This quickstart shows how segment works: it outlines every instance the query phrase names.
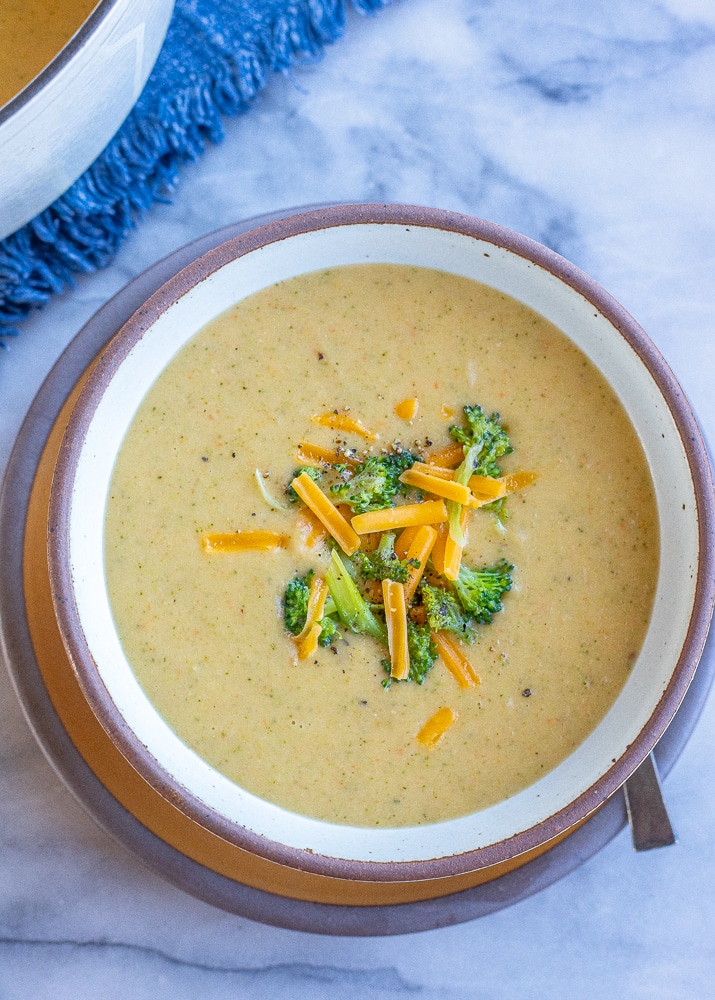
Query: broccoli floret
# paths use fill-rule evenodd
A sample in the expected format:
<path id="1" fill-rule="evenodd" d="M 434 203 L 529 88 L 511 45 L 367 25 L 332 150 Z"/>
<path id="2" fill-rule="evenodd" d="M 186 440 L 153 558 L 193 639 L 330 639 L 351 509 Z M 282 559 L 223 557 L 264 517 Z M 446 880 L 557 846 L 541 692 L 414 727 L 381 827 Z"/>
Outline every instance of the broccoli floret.
<path id="1" fill-rule="evenodd" d="M 339 631 L 339 623 L 333 618 L 327 615 L 320 620 L 321 627 L 321 631 L 318 642 L 321 647 L 329 647 L 336 638 L 340 638 Z"/>
<path id="2" fill-rule="evenodd" d="M 380 580 L 389 579 L 403 583 L 407 582 L 411 567 L 415 566 L 419 567 L 419 560 L 399 559 L 394 550 L 395 534 L 387 532 L 381 536 L 377 549 L 371 554 L 360 551 L 356 553 L 354 558 L 363 578 L 367 580 Z"/>
<path id="3" fill-rule="evenodd" d="M 288 584 L 285 589 L 282 602 L 284 623 L 287 631 L 294 635 L 298 635 L 305 626 L 307 618 L 311 579 L 315 573 L 311 570 L 304 576 L 296 575 Z M 339 638 L 339 624 L 333 616 L 336 612 L 336 607 L 332 597 L 327 597 L 324 608 L 324 616 L 320 622 L 322 630 L 318 641 L 321 646 L 329 646 L 335 638 Z"/>
<path id="4" fill-rule="evenodd" d="M 337 501 L 348 504 L 355 513 L 361 513 L 371 510 L 384 509 L 394 506 L 394 497 L 403 486 L 399 479 L 399 475 L 414 464 L 418 457 L 408 452 L 404 451 L 378 456 L 370 456 L 360 465 L 356 466 L 352 476 L 345 482 L 333 485 L 330 489 Z"/>
<path id="5" fill-rule="evenodd" d="M 470 454 L 471 474 L 497 477 L 501 475 L 501 469 L 496 460 L 513 451 L 507 432 L 500 426 L 498 413 L 487 416 L 478 404 L 473 406 L 464 405 L 464 411 L 467 423 L 467 429 L 454 426 L 450 427 L 450 434 L 455 441 L 463 443 Z"/>
<path id="6" fill-rule="evenodd" d="M 325 578 L 340 621 L 353 632 L 371 635 L 386 646 L 387 642 L 387 633 L 385 624 L 378 619 L 362 596 L 336 549 L 332 549 L 331 562 L 326 572 Z"/>
<path id="7" fill-rule="evenodd" d="M 294 635 L 300 634 L 306 623 L 312 570 L 303 577 L 296 575 L 287 585 L 285 589 L 282 602 L 284 623 L 287 631 Z"/>
<path id="8" fill-rule="evenodd" d="M 497 462 L 498 458 L 513 451 L 508 435 L 499 423 L 499 413 L 493 413 L 489 418 L 477 403 L 473 406 L 464 405 L 464 409 L 467 425 L 466 429 L 455 426 L 450 427 L 450 433 L 453 439 L 464 445 L 465 449 L 464 460 L 455 471 L 454 478 L 455 482 L 466 486 L 473 474 L 495 477 L 501 476 L 501 470 Z M 464 544 L 465 538 L 460 522 L 462 507 L 453 501 L 447 501 L 450 537 L 460 545 Z M 490 507 L 499 519 L 504 513 L 504 498 L 499 498 Z"/>
<path id="9" fill-rule="evenodd" d="M 486 512 L 492 513 L 500 526 L 504 528 L 503 522 L 508 519 L 509 515 L 507 504 L 508 497 L 504 496 L 484 505 L 481 509 Z"/>
<path id="10" fill-rule="evenodd" d="M 408 649 L 410 662 L 409 679 L 421 685 L 424 681 L 426 675 L 433 665 L 438 653 L 430 627 L 426 625 L 420 626 L 408 620 L 407 626 L 408 636 Z"/>
<path id="11" fill-rule="evenodd" d="M 303 473 L 306 473 L 314 482 L 319 483 L 322 478 L 322 474 L 320 470 L 311 466 L 306 466 L 298 469 L 294 472 L 291 481 L 286 488 L 285 492 L 288 498 L 291 503 L 296 503 L 300 498 L 291 485 L 293 480 Z"/>
<path id="12" fill-rule="evenodd" d="M 410 662 L 410 668 L 408 676 L 404 681 L 413 681 L 421 685 L 424 681 L 427 674 L 433 665 L 438 655 L 438 651 L 429 626 L 420 626 L 408 620 L 407 626 L 408 632 L 408 650 Z M 384 688 L 389 689 L 396 679 L 390 676 L 391 665 L 389 659 L 380 660 L 384 670 L 388 675 L 381 683 Z"/>
<path id="13" fill-rule="evenodd" d="M 471 624 L 472 613 L 465 613 L 460 602 L 453 593 L 443 588 L 424 583 L 420 587 L 421 596 L 426 615 L 427 623 L 432 631 L 447 631 L 455 633 L 466 642 L 473 643 L 477 635 Z"/>
<path id="14" fill-rule="evenodd" d="M 514 567 L 505 560 L 500 560 L 496 565 L 477 570 L 462 565 L 453 586 L 464 611 L 473 617 L 477 623 L 487 624 L 491 622 L 492 615 L 502 610 L 502 595 L 511 589 L 512 583 L 511 572 Z"/>

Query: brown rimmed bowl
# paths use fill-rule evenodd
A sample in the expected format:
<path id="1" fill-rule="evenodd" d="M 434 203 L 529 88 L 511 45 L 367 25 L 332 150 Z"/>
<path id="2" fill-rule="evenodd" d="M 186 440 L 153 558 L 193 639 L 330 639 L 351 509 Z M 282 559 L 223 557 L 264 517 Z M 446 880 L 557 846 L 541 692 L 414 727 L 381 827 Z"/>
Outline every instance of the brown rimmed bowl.
<path id="1" fill-rule="evenodd" d="M 170 280 L 126 323 L 97 360 L 72 407 L 56 463 L 49 502 L 48 559 L 52 599 L 61 641 L 92 717 L 128 765 L 137 797 L 153 802 L 143 817 L 149 828 L 186 855 L 245 884 L 299 899 L 351 905 L 376 905 L 439 897 L 491 879 L 547 850 L 574 829 L 615 792 L 653 748 L 674 715 L 690 683 L 704 645 L 713 605 L 713 486 L 706 450 L 688 404 L 660 354 L 630 316 L 588 277 L 538 243 L 480 220 L 428 209 L 399 206 L 354 205 L 321 209 L 258 228 L 213 249 Z M 661 571 L 651 625 L 640 655 L 621 694 L 602 722 L 570 757 L 541 780 L 510 799 L 470 816 L 421 827 L 379 830 L 339 826 L 299 816 L 253 797 L 211 768 L 177 739 L 149 703 L 126 661 L 114 629 L 104 581 L 102 551 L 104 503 L 116 454 L 141 399 L 177 350 L 204 325 L 241 298 L 275 282 L 318 268 L 367 261 L 401 263 L 439 268 L 490 284 L 535 309 L 566 333 L 588 355 L 617 391 L 640 437 L 654 478 L 661 528 Z"/>

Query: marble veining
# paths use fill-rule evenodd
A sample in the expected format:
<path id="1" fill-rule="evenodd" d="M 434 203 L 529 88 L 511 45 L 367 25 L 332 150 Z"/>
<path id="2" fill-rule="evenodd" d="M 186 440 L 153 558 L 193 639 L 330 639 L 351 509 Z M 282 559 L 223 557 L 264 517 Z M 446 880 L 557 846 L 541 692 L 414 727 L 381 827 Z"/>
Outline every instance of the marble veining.
<path id="1" fill-rule="evenodd" d="M 273 79 L 247 115 L 228 123 L 226 141 L 185 169 L 172 203 L 155 207 L 104 272 L 79 278 L 75 288 L 29 320 L 0 356 L 0 472 L 34 394 L 59 354 L 87 319 L 131 278 L 179 246 L 224 223 L 285 207 L 331 201 L 386 200 L 432 205 L 491 218 L 546 243 L 593 275 L 640 321 L 670 362 L 712 443 L 715 438 L 715 339 L 712 335 L 715 228 L 715 5 L 706 0 L 560 0 L 400 0 L 373 19 L 349 16 L 346 36 L 320 62 Z M 10 1000 L 78 997 L 192 1000 L 199 989 L 213 998 L 386 998 L 410 996 L 450 1000 L 552 1000 L 607 997 L 649 1000 L 714 997 L 715 831 L 715 703 L 711 697 L 689 744 L 664 787 L 679 843 L 674 847 L 635 856 L 626 831 L 587 864 L 537 896 L 473 923 L 396 938 L 321 937 L 264 926 L 214 909 L 171 886 L 101 831 L 67 792 L 32 738 L 5 673 L 0 673 L 0 998 Z"/>
<path id="2" fill-rule="evenodd" d="M 136 988 L 142 989 L 142 983 L 152 979 L 158 980 L 160 985 L 159 997 L 176 996 L 177 984 L 211 990 L 212 997 L 246 995 L 262 1000 L 279 1000 L 291 997 L 300 989 L 316 1000 L 331 1000 L 337 989 L 346 1000 L 368 997 L 380 1000 L 403 997 L 420 997 L 426 995 L 423 987 L 409 981 L 394 968 L 347 969 L 328 965 L 313 965 L 297 962 L 255 966 L 219 965 L 183 960 L 154 948 L 105 940 L 15 940 L 0 938 L 0 953 L 6 967 L 12 965 L 16 951 L 32 958 L 32 978 L 25 981 L 28 996 L 37 996 L 55 967 L 65 966 L 75 983 L 78 976 L 86 977 L 84 986 L 104 990 L 101 975 L 97 977 L 97 966 L 109 962 L 119 967 L 126 958 L 130 961 Z M 448 990 L 440 993 L 446 1000 L 453 994 Z"/>

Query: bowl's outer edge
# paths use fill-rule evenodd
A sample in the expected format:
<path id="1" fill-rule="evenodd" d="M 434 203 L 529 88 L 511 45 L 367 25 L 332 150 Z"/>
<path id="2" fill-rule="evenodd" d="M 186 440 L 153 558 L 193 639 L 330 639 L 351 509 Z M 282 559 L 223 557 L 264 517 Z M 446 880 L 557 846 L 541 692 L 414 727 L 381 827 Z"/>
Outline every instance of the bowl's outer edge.
<path id="1" fill-rule="evenodd" d="M 95 315 L 67 348 L 41 388 L 22 427 L 11 456 L 0 497 L 0 534 L 7 543 L 7 572 L 0 580 L 0 643 L 10 676 L 29 724 L 47 758 L 68 787 L 108 833 L 135 850 L 166 877 L 201 898 L 227 910 L 275 925 L 328 934 L 398 934 L 444 926 L 479 917 L 532 894 L 570 871 L 605 845 L 623 826 L 626 818 L 621 796 L 613 796 L 587 823 L 547 854 L 499 880 L 443 899 L 384 907 L 336 907 L 284 899 L 238 884 L 205 870 L 158 840 L 112 798 L 74 749 L 45 692 L 29 640 L 23 595 L 16 582 L 22 578 L 22 524 L 37 462 L 54 419 L 81 372 L 130 313 L 168 277 L 202 251 L 253 226 L 284 217 L 282 212 L 229 226 L 187 245 L 133 280 Z M 655 751 L 662 776 L 669 772 L 694 728 L 712 682 L 714 657 L 706 654 L 682 706 Z"/>
<path id="2" fill-rule="evenodd" d="M 309 854 L 281 845 L 226 820 L 189 795 L 180 785 L 172 786 L 172 795 L 188 814 L 226 839 L 270 861 L 315 874 L 370 881 L 404 881 L 450 877 L 501 863 L 553 839 L 601 806 L 638 766 L 659 740 L 686 693 L 704 646 L 715 599 L 714 561 L 715 511 L 711 470 L 702 435 L 682 390 L 659 351 L 633 318 L 598 284 L 560 256 L 528 238 L 486 221 L 439 210 L 397 205 L 348 205 L 323 208 L 273 221 L 231 239 L 186 266 L 146 301 L 102 351 L 75 408 L 60 452 L 50 505 L 50 568 L 56 611 L 65 645 L 87 699 L 102 724 L 122 752 L 155 787 L 167 788 L 166 776 L 144 746 L 114 718 L 112 700 L 88 656 L 76 606 L 71 598 L 68 546 L 69 496 L 81 443 L 103 389 L 122 359 L 158 316 L 193 285 L 233 259 L 272 242 L 329 225 L 372 223 L 406 226 L 434 226 L 483 239 L 532 260 L 572 286 L 608 318 L 642 358 L 667 401 L 686 448 L 696 495 L 700 528 L 700 558 L 697 596 L 679 665 L 646 727 L 609 771 L 575 801 L 537 825 L 505 841 L 453 857 L 417 862 L 383 862 L 355 861 Z"/>

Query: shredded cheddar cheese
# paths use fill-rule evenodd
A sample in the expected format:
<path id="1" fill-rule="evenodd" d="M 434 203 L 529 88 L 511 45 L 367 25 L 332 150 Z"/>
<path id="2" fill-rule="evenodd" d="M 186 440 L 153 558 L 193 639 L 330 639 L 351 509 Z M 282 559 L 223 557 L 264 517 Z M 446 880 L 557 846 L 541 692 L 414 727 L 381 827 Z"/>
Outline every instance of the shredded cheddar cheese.
<path id="1" fill-rule="evenodd" d="M 427 474 L 431 476 L 447 480 L 454 480 L 454 469 L 426 463 L 417 460 L 412 467 L 413 470 Z"/>
<path id="2" fill-rule="evenodd" d="M 310 509 L 306 507 L 299 513 L 297 521 L 297 530 L 301 543 L 307 548 L 312 549 L 324 541 L 328 533 L 324 525 Z"/>
<path id="3" fill-rule="evenodd" d="M 303 472 L 291 482 L 292 488 L 321 522 L 347 555 L 352 555 L 360 546 L 360 540 L 355 531 L 336 507 L 307 473 Z"/>
<path id="4" fill-rule="evenodd" d="M 469 488 L 453 481 L 427 474 L 419 470 L 415 470 L 414 466 L 400 475 L 400 480 L 407 485 L 410 485 L 425 492 L 462 504 L 469 504 L 473 498 Z"/>
<path id="5" fill-rule="evenodd" d="M 405 590 L 403 584 L 385 578 L 382 582 L 382 587 L 391 667 L 390 672 L 391 677 L 397 680 L 404 680 L 408 678 L 410 665 L 408 648 L 407 625 Z"/>
<path id="6" fill-rule="evenodd" d="M 445 577 L 452 581 L 456 580 L 459 573 L 463 551 L 467 541 L 467 527 L 469 515 L 469 507 L 462 507 L 460 518 L 460 528 L 464 541 L 464 545 L 460 544 L 448 532 L 444 544 L 444 563 L 442 572 Z"/>
<path id="7" fill-rule="evenodd" d="M 421 526 L 413 525 L 404 528 L 396 540 L 394 548 L 395 553 L 398 559 L 405 559 L 410 546 L 419 531 Z"/>
<path id="8" fill-rule="evenodd" d="M 453 443 L 435 452 L 432 452 L 427 458 L 428 464 L 452 468 L 456 467 L 464 460 L 464 446 L 459 443 Z"/>
<path id="9" fill-rule="evenodd" d="M 438 649 L 440 658 L 444 665 L 453 676 L 459 685 L 464 688 L 477 686 L 481 680 L 470 662 L 461 650 L 456 640 L 452 639 L 446 632 L 441 631 L 434 633 L 434 639 Z"/>
<path id="10" fill-rule="evenodd" d="M 473 493 L 482 496 L 487 496 L 494 500 L 504 495 L 506 491 L 503 480 L 486 476 L 478 475 L 472 475 L 469 480 L 469 487 Z"/>
<path id="11" fill-rule="evenodd" d="M 354 466 L 360 463 L 360 458 L 348 452 L 341 451 L 336 448 L 331 450 L 302 440 L 297 447 L 297 457 L 300 464 L 321 467 L 338 463 L 343 463 Z"/>
<path id="12" fill-rule="evenodd" d="M 318 647 L 318 642 L 322 629 L 320 623 L 314 623 L 309 629 L 305 636 L 296 637 L 297 659 L 301 661 L 306 659 L 315 653 Z"/>
<path id="13" fill-rule="evenodd" d="M 287 535 L 273 531 L 261 530 L 239 531 L 231 533 L 207 533 L 202 536 L 202 546 L 205 552 L 227 553 L 248 550 L 268 550 L 282 548 L 288 543 Z"/>
<path id="14" fill-rule="evenodd" d="M 354 516 L 351 522 L 353 529 L 360 535 L 376 531 L 387 531 L 397 528 L 425 524 L 434 524 L 448 520 L 447 510 L 442 499 L 415 504 L 409 504 L 383 510 L 370 511 Z"/>
<path id="15" fill-rule="evenodd" d="M 531 472 L 523 471 L 501 477 L 501 481 L 504 486 L 504 496 L 518 491 L 534 483 L 538 477 L 537 473 Z"/>
<path id="16" fill-rule="evenodd" d="M 459 716 L 449 707 L 442 707 L 435 712 L 419 731 L 416 737 L 417 741 L 429 748 L 434 748 L 453 724 Z"/>
<path id="17" fill-rule="evenodd" d="M 323 615 L 324 606 L 328 593 L 328 588 L 324 579 L 315 573 L 311 578 L 306 619 L 306 623 L 301 632 L 297 634 L 296 639 L 300 640 L 305 637 L 313 626 L 320 621 Z"/>
<path id="18" fill-rule="evenodd" d="M 366 428 L 359 419 L 351 417 L 344 413 L 331 411 L 326 413 L 316 415 L 312 417 L 312 422 L 319 425 L 346 432 L 352 432 L 357 434 L 369 441 L 376 441 L 378 436 Z"/>
<path id="19" fill-rule="evenodd" d="M 297 656 L 298 661 L 306 659 L 317 650 L 318 642 L 322 629 L 320 622 L 323 616 L 326 599 L 328 595 L 328 588 L 324 578 L 314 574 L 311 579 L 308 601 L 306 620 L 304 627 L 294 638 L 296 644 Z"/>
<path id="20" fill-rule="evenodd" d="M 437 530 L 430 525 L 423 525 L 415 529 L 416 533 L 407 550 L 405 557 L 408 561 L 413 560 L 419 564 L 411 567 L 407 581 L 404 586 L 406 602 L 410 604 L 425 570 L 427 562 L 438 536 Z"/>
<path id="21" fill-rule="evenodd" d="M 414 419 L 418 411 L 419 403 L 416 398 L 411 398 L 407 399 L 404 399 L 395 406 L 395 414 L 403 420 L 409 421 Z"/>
<path id="22" fill-rule="evenodd" d="M 445 521 L 437 526 L 437 537 L 431 553 L 431 557 L 434 568 L 438 575 L 443 576 L 445 571 L 445 552 L 446 542 L 449 536 L 449 529 L 448 525 Z"/>

